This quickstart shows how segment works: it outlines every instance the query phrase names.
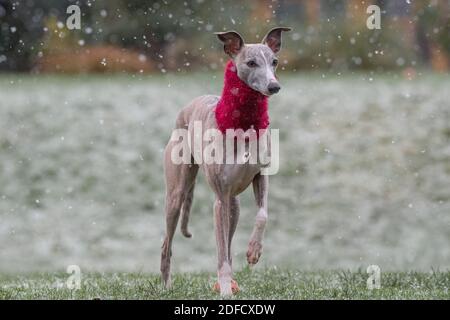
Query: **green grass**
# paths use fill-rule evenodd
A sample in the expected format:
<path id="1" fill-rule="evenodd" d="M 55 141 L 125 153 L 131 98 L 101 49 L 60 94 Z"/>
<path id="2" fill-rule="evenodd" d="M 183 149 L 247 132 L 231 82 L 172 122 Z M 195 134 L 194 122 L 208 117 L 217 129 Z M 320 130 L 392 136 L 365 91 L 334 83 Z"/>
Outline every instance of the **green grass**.
<path id="1" fill-rule="evenodd" d="M 368 275 L 362 270 L 356 272 L 340 271 L 302 272 L 272 269 L 268 269 L 261 271 L 253 271 L 246 269 L 234 274 L 242 291 L 232 299 L 450 299 L 450 272 L 435 271 L 426 273 L 416 272 L 382 272 L 381 277 L 381 289 L 368 290 L 366 282 Z M 67 289 L 65 283 L 68 275 L 63 273 L 51 274 L 34 274 L 17 276 L 7 275 L 0 275 L 0 299 L 216 299 L 221 298 L 212 291 L 212 286 L 215 281 L 214 275 L 209 273 L 195 273 L 175 274 L 173 278 L 173 288 L 169 290 L 163 290 L 158 274 L 123 273 L 91 273 L 82 275 L 82 284 L 80 289 L 75 291 Z"/>

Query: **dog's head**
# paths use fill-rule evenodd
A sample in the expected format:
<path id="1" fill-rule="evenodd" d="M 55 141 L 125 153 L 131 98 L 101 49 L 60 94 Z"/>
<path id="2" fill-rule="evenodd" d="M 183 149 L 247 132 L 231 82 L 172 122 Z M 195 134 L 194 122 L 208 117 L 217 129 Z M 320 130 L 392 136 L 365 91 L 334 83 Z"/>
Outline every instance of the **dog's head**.
<path id="1" fill-rule="evenodd" d="M 277 27 L 269 31 L 260 44 L 245 44 L 243 39 L 240 34 L 234 31 L 221 32 L 215 33 L 224 44 L 224 50 L 233 60 L 236 66 L 238 77 L 253 89 L 267 96 L 277 93 L 281 88 L 275 74 L 278 63 L 277 55 L 281 48 L 282 39 L 281 35 L 283 31 L 290 31 L 290 28 L 282 27 Z"/>

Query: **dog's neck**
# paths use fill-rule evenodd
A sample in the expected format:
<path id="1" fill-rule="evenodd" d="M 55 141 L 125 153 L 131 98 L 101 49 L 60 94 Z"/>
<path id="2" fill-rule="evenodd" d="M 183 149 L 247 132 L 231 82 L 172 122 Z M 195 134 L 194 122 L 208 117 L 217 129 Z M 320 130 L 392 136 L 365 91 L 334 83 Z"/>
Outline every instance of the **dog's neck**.
<path id="1" fill-rule="evenodd" d="M 231 59 L 225 67 L 224 84 L 222 95 L 216 106 L 215 115 L 218 128 L 223 134 L 228 129 L 242 129 L 245 131 L 253 127 L 258 133 L 260 129 L 265 129 L 269 126 L 268 105 L 268 97 L 251 88 L 238 77 L 236 67 Z"/>

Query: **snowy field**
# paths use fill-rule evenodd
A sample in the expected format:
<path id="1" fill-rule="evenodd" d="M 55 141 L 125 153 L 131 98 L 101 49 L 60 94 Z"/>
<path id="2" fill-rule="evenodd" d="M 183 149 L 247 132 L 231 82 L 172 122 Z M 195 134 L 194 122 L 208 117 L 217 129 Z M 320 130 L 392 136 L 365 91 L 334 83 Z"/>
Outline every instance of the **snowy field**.
<path id="1" fill-rule="evenodd" d="M 450 267 L 450 80 L 448 76 L 426 75 L 412 81 L 397 79 L 393 76 L 374 76 L 371 81 L 364 75 L 322 77 L 318 74 L 281 75 L 283 89 L 270 102 L 271 126 L 280 129 L 280 172 L 270 178 L 269 219 L 264 252 L 259 266 L 275 266 L 305 270 L 346 268 L 355 269 L 377 263 L 384 270 L 414 270 L 445 269 Z M 132 78 L 124 76 L 89 76 L 77 78 L 50 76 L 1 75 L 0 80 L 0 272 L 64 271 L 69 264 L 78 264 L 82 270 L 152 272 L 159 271 L 159 256 L 164 232 L 162 150 L 171 133 L 177 111 L 193 97 L 207 93 L 220 93 L 222 79 L 220 74 Z M 191 218 L 192 239 L 185 239 L 177 232 L 174 245 L 173 266 L 175 271 L 214 271 L 216 265 L 212 210 L 213 197 L 202 176 L 197 186 Z M 235 269 L 241 269 L 245 263 L 245 254 L 256 211 L 250 188 L 241 197 L 241 217 L 233 245 Z"/>

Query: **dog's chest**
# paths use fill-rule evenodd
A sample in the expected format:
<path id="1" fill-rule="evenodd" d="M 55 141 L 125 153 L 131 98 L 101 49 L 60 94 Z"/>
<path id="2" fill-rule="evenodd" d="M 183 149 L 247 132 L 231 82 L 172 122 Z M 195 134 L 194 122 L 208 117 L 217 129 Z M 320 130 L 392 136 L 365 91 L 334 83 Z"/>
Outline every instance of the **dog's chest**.
<path id="1" fill-rule="evenodd" d="M 235 138 L 234 150 L 232 152 L 229 148 L 225 148 L 227 156 L 231 154 L 234 156 L 233 159 L 225 159 L 224 163 L 218 168 L 221 174 L 219 174 L 222 185 L 229 186 L 233 194 L 238 194 L 244 191 L 252 182 L 254 178 L 266 164 L 260 162 L 260 158 L 267 155 L 268 149 L 267 140 L 261 139 L 257 139 L 245 144 L 244 146 L 239 146 Z"/>

